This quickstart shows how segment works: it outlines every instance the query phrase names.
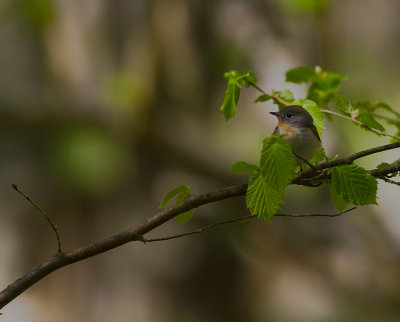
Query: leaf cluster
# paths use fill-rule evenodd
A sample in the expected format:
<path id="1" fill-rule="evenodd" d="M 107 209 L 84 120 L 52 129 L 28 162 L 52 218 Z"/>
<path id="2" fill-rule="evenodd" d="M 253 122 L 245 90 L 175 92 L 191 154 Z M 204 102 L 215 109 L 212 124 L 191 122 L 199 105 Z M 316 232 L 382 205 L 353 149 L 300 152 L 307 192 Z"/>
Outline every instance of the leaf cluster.
<path id="1" fill-rule="evenodd" d="M 336 73 L 324 70 L 318 67 L 297 67 L 286 72 L 286 81 L 297 84 L 305 82 L 309 85 L 306 98 L 295 98 L 292 92 L 288 89 L 276 90 L 267 93 L 257 86 L 257 77 L 250 71 L 243 72 L 235 70 L 228 71 L 223 75 L 227 80 L 227 86 L 220 112 L 228 121 L 236 115 L 241 88 L 252 86 L 262 94 L 255 99 L 255 103 L 272 100 L 280 109 L 290 105 L 300 105 L 310 113 L 321 137 L 324 127 L 324 115 L 331 114 L 350 120 L 357 126 L 379 135 L 391 136 L 393 141 L 397 140 L 400 133 L 400 114 L 387 104 L 379 101 L 374 102 L 368 101 L 352 102 L 343 96 L 337 94 L 346 76 Z M 231 172 L 235 174 L 249 173 L 249 178 L 246 199 L 246 204 L 251 214 L 268 221 L 281 209 L 284 201 L 285 188 L 292 183 L 299 168 L 296 162 L 296 158 L 289 145 L 281 135 L 274 134 L 264 139 L 258 166 L 244 161 L 236 162 L 231 168 Z M 377 180 L 365 169 L 352 163 L 332 167 L 313 173 L 308 186 L 313 186 L 313 182 L 330 184 L 330 194 L 332 203 L 342 212 L 347 205 L 359 205 L 376 204 Z M 177 205 L 190 196 L 190 189 L 186 186 L 181 186 L 169 192 L 163 200 L 162 205 L 177 195 Z M 320 162 L 332 160 L 326 156 L 324 150 L 320 149 L 304 168 L 312 168 Z M 183 223 L 190 219 L 193 213 L 188 212 L 179 216 L 178 220 Z M 396 128 L 396 135 L 387 134 L 383 123 Z M 390 166 L 390 163 L 382 163 L 376 169 Z M 335 106 L 337 112 L 327 109 L 331 104 Z M 316 180 L 323 177 L 325 180 Z M 392 177 L 398 173 L 392 173 Z"/>

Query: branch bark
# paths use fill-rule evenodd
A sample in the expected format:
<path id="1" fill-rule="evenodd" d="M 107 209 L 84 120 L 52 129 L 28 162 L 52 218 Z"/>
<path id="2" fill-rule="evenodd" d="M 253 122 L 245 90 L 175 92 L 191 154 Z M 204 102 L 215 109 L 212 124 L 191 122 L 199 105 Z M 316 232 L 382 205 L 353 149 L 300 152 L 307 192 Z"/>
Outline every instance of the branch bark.
<path id="1" fill-rule="evenodd" d="M 245 195 L 247 190 L 247 184 L 228 187 L 189 198 L 177 206 L 171 207 L 161 211 L 141 224 L 133 228 L 121 232 L 104 239 L 91 244 L 69 252 L 60 252 L 55 255 L 42 264 L 33 268 L 32 270 L 5 288 L 0 294 L 0 309 L 9 303 L 27 289 L 51 273 L 63 267 L 99 254 L 133 241 L 140 241 L 144 239 L 144 235 L 157 227 L 170 220 L 179 214 L 202 205 L 239 196 Z M 292 184 L 300 184 L 309 185 L 310 181 L 304 181 L 309 175 L 313 175 L 317 171 L 343 164 L 348 164 L 359 158 L 372 154 L 400 147 L 400 142 L 377 147 L 359 152 L 347 157 L 317 164 L 311 169 L 300 172 L 293 180 Z M 380 169 L 376 169 L 369 171 L 372 175 L 378 178 L 394 172 L 400 171 L 400 162 L 395 162 L 390 166 Z M 300 217 L 305 215 L 297 215 L 294 217 Z M 319 176 L 316 180 L 320 180 Z"/>

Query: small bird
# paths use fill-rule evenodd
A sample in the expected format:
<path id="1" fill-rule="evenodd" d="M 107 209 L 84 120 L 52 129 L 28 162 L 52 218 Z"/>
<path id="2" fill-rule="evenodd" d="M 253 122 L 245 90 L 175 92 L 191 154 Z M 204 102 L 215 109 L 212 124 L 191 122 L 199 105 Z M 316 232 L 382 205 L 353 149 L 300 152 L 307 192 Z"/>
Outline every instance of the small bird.
<path id="1" fill-rule="evenodd" d="M 296 157 L 296 160 L 299 165 L 311 159 L 314 155 L 321 147 L 321 141 L 317 129 L 313 123 L 313 118 L 304 108 L 298 105 L 291 105 L 277 112 L 270 112 L 270 114 L 275 115 L 278 119 L 278 124 L 273 133 L 286 134 L 283 138 L 287 141 Z"/>

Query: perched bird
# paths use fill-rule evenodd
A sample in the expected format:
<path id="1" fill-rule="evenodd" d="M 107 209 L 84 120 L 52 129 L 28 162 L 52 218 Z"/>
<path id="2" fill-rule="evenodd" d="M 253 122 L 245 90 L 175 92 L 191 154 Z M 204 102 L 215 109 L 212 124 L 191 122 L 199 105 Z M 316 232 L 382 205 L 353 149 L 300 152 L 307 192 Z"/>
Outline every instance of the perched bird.
<path id="1" fill-rule="evenodd" d="M 278 120 L 278 124 L 273 133 L 286 134 L 283 138 L 288 142 L 294 154 L 296 155 L 297 163 L 301 164 L 311 159 L 314 155 L 321 147 L 321 141 L 317 131 L 317 129 L 313 123 L 313 118 L 303 107 L 296 105 L 291 105 L 277 112 L 270 112 L 270 114 L 275 115 Z"/>

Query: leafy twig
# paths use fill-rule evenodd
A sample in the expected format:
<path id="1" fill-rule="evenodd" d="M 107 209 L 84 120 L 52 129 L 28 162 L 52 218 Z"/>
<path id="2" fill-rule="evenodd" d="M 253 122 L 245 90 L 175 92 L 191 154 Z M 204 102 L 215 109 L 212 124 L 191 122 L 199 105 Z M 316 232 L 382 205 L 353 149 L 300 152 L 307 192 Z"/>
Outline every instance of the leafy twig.
<path id="1" fill-rule="evenodd" d="M 392 135 L 387 133 L 370 127 L 359 121 L 354 118 L 329 110 L 325 109 L 320 109 L 320 111 L 324 113 L 329 114 L 345 119 L 352 121 L 352 122 L 361 126 L 368 130 L 377 134 L 381 136 L 385 136 L 393 138 L 400 140 L 400 137 Z"/>
<path id="2" fill-rule="evenodd" d="M 314 169 L 307 169 L 297 174 L 294 179 L 292 183 L 297 183 L 302 179 L 317 171 L 328 168 L 331 168 L 339 165 L 350 164 L 357 159 L 373 154 L 393 149 L 400 148 L 400 142 L 396 142 L 390 144 L 379 146 L 369 149 L 361 151 L 345 157 L 323 162 L 314 164 Z M 392 167 L 386 167 L 381 169 L 371 170 L 374 172 L 370 173 L 375 176 L 378 176 L 380 172 L 375 170 L 382 170 L 382 172 L 389 170 L 395 172 L 399 170 L 395 170 L 396 164 Z"/>
<path id="3" fill-rule="evenodd" d="M 247 223 L 246 219 L 251 219 L 256 217 L 252 215 L 247 215 L 249 216 L 244 216 L 229 220 L 219 222 L 207 225 L 192 231 L 180 234 L 163 237 L 155 238 L 149 238 L 149 239 L 142 237 L 138 238 L 138 240 L 143 242 L 144 243 L 152 242 L 163 241 L 174 239 L 204 232 L 206 230 L 219 226 L 232 223 Z"/>
<path id="4" fill-rule="evenodd" d="M 140 241 L 145 234 L 182 213 L 194 208 L 217 201 L 245 195 L 247 190 L 247 184 L 228 187 L 188 198 L 180 204 L 163 210 L 136 227 L 126 230 L 104 239 L 72 251 L 60 253 L 52 257 L 42 264 L 34 268 L 29 272 L 9 285 L 4 290 L 0 292 L 0 309 L 6 305 L 27 289 L 48 275 L 60 268 L 102 253 L 132 241 Z M 338 165 L 350 163 L 356 159 L 370 154 L 400 147 L 400 141 L 386 146 L 377 147 L 356 153 L 345 158 L 338 159 L 321 163 L 315 165 L 316 170 L 320 170 L 333 167 Z M 381 177 L 394 172 L 400 171 L 400 162 L 390 166 L 379 169 L 370 170 L 371 174 L 377 177 Z M 313 169 L 308 169 L 298 174 L 295 178 L 292 183 L 300 184 L 302 178 L 312 173 Z M 295 217 L 302 217 L 305 215 L 292 215 Z M 31 202 L 29 198 L 23 195 L 27 200 Z M 278 217 L 284 214 L 277 214 Z"/>
<path id="5" fill-rule="evenodd" d="M 261 93 L 265 95 L 274 100 L 275 103 L 279 103 L 284 105 L 287 106 L 293 104 L 283 99 L 277 95 L 267 94 L 269 93 L 267 93 L 255 84 L 251 82 L 249 82 L 249 86 L 250 85 L 256 89 Z"/>
<path id="6" fill-rule="evenodd" d="M 372 128 L 357 120 L 355 118 L 349 117 L 333 111 L 325 109 L 320 109 L 321 112 L 339 117 L 352 121 L 352 122 L 361 126 L 368 130 L 377 134 L 381 136 L 385 136 L 393 138 L 400 140 L 400 137 L 392 135 L 382 131 Z M 255 84 L 250 82 L 249 81 L 249 85 L 253 86 L 256 89 L 261 93 L 269 97 L 275 101 L 275 103 L 279 103 L 284 105 L 287 106 L 293 104 L 289 102 L 276 95 L 269 94 L 267 93 Z"/>
<path id="7" fill-rule="evenodd" d="M 44 210 L 39 207 L 31 198 L 26 195 L 14 184 L 12 184 L 12 188 L 21 195 L 38 211 L 46 220 L 54 232 L 56 236 L 58 247 L 58 253 L 62 253 L 61 242 L 57 226 L 55 225 L 47 215 Z"/>

